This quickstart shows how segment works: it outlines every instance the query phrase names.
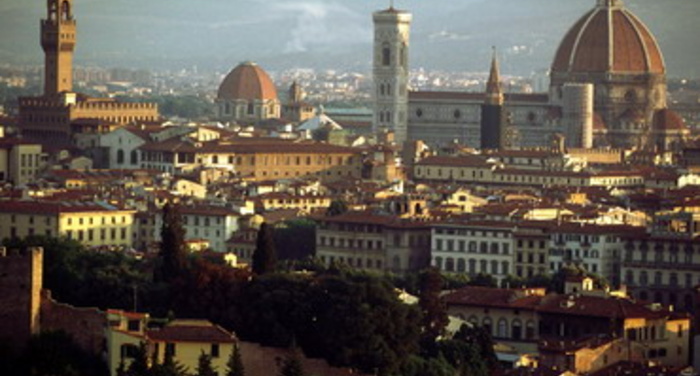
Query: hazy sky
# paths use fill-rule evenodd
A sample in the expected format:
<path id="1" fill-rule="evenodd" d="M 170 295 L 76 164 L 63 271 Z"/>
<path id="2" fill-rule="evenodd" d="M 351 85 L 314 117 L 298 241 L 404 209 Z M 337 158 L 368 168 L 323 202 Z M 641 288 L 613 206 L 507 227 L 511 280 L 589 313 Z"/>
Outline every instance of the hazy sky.
<path id="1" fill-rule="evenodd" d="M 75 0 L 75 15 L 78 21 L 78 44 L 75 63 L 147 67 L 175 66 L 196 64 L 208 68 L 223 68 L 244 60 L 256 60 L 275 69 L 296 66 L 369 69 L 372 33 L 371 12 L 388 6 L 388 1 L 354 0 Z M 413 67 L 423 66 L 429 69 L 486 69 L 490 46 L 497 45 L 504 56 L 504 69 L 520 74 L 548 67 L 559 42 L 574 21 L 595 5 L 595 0 L 396 0 L 396 6 L 414 13 L 410 59 Z M 700 30 L 695 19 L 700 12 L 700 0 L 627 0 L 625 4 L 645 22 L 656 36 L 664 52 L 670 75 L 700 75 L 700 49 L 696 40 Z M 45 16 L 45 0 L 0 0 L 0 61 L 41 62 L 41 50 L 39 46 L 39 19 Z"/>

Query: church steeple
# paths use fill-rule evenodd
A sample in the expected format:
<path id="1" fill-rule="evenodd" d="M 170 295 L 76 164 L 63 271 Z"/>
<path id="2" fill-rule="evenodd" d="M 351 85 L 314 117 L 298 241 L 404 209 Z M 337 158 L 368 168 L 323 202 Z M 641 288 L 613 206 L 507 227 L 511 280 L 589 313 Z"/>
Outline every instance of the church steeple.
<path id="1" fill-rule="evenodd" d="M 494 46 L 490 70 L 489 77 L 486 84 L 486 100 L 487 104 L 494 104 L 498 105 L 503 104 L 503 95 L 501 87 L 500 78 L 499 65 L 498 61 L 495 47 Z"/>
<path id="2" fill-rule="evenodd" d="M 47 18 L 41 21 L 41 44 L 45 54 L 44 95 L 48 96 L 72 90 L 72 63 L 76 40 L 76 22 L 73 16 L 73 0 L 47 0 Z"/>

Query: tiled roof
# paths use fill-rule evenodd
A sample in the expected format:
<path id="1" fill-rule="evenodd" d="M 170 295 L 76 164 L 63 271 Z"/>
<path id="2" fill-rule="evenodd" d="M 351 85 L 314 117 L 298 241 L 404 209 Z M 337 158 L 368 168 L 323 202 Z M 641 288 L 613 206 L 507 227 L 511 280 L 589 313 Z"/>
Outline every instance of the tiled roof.
<path id="1" fill-rule="evenodd" d="M 88 212 L 97 212 L 118 211 L 123 210 L 104 203 L 92 202 L 58 202 L 36 201 L 16 201 L 0 201 L 0 212 L 7 213 L 17 213 L 38 214 L 36 215 L 47 214 L 73 213 Z"/>
<path id="2" fill-rule="evenodd" d="M 261 68 L 257 64 L 250 62 L 246 62 L 237 66 L 228 74 L 219 87 L 218 95 L 218 99 L 233 100 L 243 99 L 244 100 L 278 100 L 276 88 L 269 75 Z"/>
<path id="3" fill-rule="evenodd" d="M 159 342 L 185 342 L 208 343 L 235 343 L 235 337 L 232 333 L 228 332 L 222 328 L 207 321 L 199 322 L 195 324 L 186 324 L 188 323 L 178 324 L 177 321 L 157 330 L 148 330 L 146 334 L 149 339 Z"/>
<path id="4" fill-rule="evenodd" d="M 492 166 L 486 162 L 486 158 L 479 156 L 459 156 L 455 157 L 447 156 L 430 156 L 415 164 L 417 166 L 433 166 L 456 167 L 480 167 L 487 168 Z"/>
<path id="5" fill-rule="evenodd" d="M 360 152 L 360 149 L 315 142 L 297 142 L 286 140 L 267 138 L 257 138 L 247 139 L 243 138 L 227 140 L 217 140 L 206 142 L 194 142 L 184 141 L 178 138 L 174 138 L 161 142 L 148 143 L 140 147 L 141 150 L 148 151 L 182 152 L 199 153 L 220 153 L 243 154 L 266 153 L 307 153 L 311 154 L 328 153 L 344 153 L 355 154 Z"/>
<path id="6" fill-rule="evenodd" d="M 613 5 L 598 5 L 578 20 L 568 32 L 559 46 L 552 65 L 552 72 L 574 72 L 665 73 L 665 67 L 660 50 L 653 36 L 642 22 L 624 7 Z"/>
<path id="7" fill-rule="evenodd" d="M 513 289 L 503 289 L 475 286 L 467 286 L 450 293 L 444 296 L 445 302 L 449 305 L 464 305 L 484 307 L 505 308 L 517 308 L 534 310 L 539 304 L 543 298 L 542 294 L 528 294 L 527 290 Z"/>

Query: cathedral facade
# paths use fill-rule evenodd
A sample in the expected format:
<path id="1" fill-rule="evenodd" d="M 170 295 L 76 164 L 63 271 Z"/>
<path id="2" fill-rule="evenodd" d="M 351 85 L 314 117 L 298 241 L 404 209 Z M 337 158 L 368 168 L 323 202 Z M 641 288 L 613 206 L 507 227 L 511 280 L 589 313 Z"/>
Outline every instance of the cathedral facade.
<path id="1" fill-rule="evenodd" d="M 483 140 L 499 136 L 499 147 L 527 147 L 548 146 L 555 134 L 565 135 L 567 146 L 580 148 L 601 147 L 671 150 L 678 148 L 689 133 L 681 118 L 666 108 L 666 72 L 663 57 L 655 39 L 647 27 L 618 0 L 596 0 L 595 6 L 575 23 L 562 39 L 552 63 L 550 88 L 548 93 L 501 93 L 503 119 L 494 124 L 492 117 L 500 111 L 495 105 L 494 82 L 489 82 L 485 93 L 429 91 L 410 91 L 407 85 L 407 61 L 402 61 L 406 66 L 386 65 L 383 56 L 388 46 L 390 56 L 402 57 L 408 47 L 410 16 L 408 12 L 391 9 L 375 12 L 374 78 L 375 82 L 375 129 L 387 128 L 395 130 L 397 141 L 420 140 L 436 145 L 459 142 L 476 148 L 494 144 Z M 500 128 L 489 133 L 488 123 Z M 387 108 L 394 108 L 388 119 L 385 114 Z M 387 83 L 391 84 L 391 91 L 385 91 Z M 495 74 L 492 62 L 491 78 Z M 401 115 L 405 107 L 405 122 Z"/>

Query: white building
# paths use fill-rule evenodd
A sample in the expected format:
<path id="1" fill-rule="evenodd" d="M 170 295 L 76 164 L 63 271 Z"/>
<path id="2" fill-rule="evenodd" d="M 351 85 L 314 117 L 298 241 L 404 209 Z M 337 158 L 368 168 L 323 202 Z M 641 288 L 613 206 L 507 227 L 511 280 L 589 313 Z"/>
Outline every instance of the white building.
<path id="1" fill-rule="evenodd" d="M 481 273 L 490 275 L 500 282 L 509 275 L 513 273 L 513 253 L 512 224 L 503 222 L 470 222 L 468 223 L 443 223 L 433 226 L 431 234 L 431 264 L 443 272 L 450 273 L 466 274 L 473 276 Z"/>

